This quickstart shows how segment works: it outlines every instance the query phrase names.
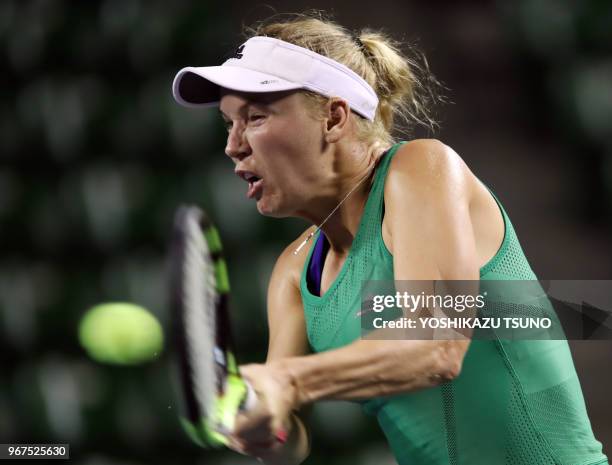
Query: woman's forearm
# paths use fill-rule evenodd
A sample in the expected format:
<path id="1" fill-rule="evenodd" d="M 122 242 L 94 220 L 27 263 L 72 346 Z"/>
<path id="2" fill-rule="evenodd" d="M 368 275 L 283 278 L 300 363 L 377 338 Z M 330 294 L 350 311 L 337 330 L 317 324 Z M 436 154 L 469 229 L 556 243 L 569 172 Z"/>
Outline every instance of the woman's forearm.
<path id="1" fill-rule="evenodd" d="M 295 391 L 297 405 L 302 406 L 322 399 L 354 400 L 395 394 L 412 391 L 433 386 L 452 379 L 459 374 L 462 359 L 469 343 L 465 341 L 397 340 L 360 340 L 339 349 L 312 355 L 287 358 L 276 362 L 281 364 L 280 369 L 286 372 Z"/>

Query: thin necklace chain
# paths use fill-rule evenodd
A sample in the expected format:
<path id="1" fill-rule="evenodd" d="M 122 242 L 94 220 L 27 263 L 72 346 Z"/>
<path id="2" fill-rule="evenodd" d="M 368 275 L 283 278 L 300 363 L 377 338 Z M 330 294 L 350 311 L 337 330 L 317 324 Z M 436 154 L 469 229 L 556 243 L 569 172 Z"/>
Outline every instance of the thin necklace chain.
<path id="1" fill-rule="evenodd" d="M 300 251 L 310 240 L 322 227 L 329 219 L 347 199 L 365 180 L 369 178 L 372 172 L 369 172 L 366 176 L 355 185 L 345 196 L 330 213 L 316 229 L 308 235 L 304 241 L 294 250 L 293 254 L 297 255 Z"/>

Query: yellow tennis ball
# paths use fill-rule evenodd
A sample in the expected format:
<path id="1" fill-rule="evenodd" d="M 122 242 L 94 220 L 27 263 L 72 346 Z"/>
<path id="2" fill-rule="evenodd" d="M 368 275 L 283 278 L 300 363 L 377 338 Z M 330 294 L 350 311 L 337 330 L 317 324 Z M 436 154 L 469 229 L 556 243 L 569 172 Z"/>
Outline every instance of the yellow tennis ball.
<path id="1" fill-rule="evenodd" d="M 107 303 L 98 305 L 88 310 L 81 320 L 79 327 L 79 341 L 90 357 L 97 361 L 104 363 L 123 365 L 130 365 L 142 363 L 156 358 L 162 352 L 164 340 L 162 327 L 156 318 L 149 312 L 140 306 L 129 303 Z"/>

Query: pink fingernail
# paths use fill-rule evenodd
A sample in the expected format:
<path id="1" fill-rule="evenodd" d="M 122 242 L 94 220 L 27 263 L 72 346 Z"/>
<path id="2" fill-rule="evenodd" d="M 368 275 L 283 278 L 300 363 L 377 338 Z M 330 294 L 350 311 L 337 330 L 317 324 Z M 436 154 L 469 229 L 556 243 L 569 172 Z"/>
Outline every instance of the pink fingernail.
<path id="1" fill-rule="evenodd" d="M 286 430 L 282 430 L 282 429 L 278 431 L 275 436 L 277 440 L 281 443 L 285 443 L 286 442 L 288 438 L 288 434 Z"/>

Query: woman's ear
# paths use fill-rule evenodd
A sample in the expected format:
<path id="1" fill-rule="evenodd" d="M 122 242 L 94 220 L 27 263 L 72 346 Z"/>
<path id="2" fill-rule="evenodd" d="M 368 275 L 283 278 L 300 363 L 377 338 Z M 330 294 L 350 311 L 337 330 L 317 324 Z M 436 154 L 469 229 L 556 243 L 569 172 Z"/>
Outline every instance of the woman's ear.
<path id="1" fill-rule="evenodd" d="M 324 121 L 325 127 L 325 138 L 326 142 L 331 143 L 336 142 L 345 135 L 349 127 L 348 120 L 349 120 L 350 108 L 347 102 L 342 99 L 333 97 L 335 98 L 330 98 L 326 105 L 327 115 Z"/>

